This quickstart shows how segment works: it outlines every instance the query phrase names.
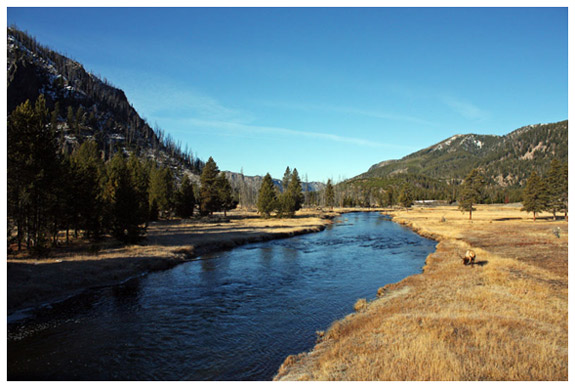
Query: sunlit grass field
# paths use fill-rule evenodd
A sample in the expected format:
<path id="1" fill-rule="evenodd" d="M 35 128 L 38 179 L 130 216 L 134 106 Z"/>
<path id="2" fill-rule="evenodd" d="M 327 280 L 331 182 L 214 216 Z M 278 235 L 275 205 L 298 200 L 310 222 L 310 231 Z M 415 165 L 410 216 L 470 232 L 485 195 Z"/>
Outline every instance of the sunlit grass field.
<path id="1" fill-rule="evenodd" d="M 436 251 L 428 257 L 423 273 L 381 288 L 366 307 L 361 303 L 356 304 L 356 312 L 333 324 L 318 340 L 318 344 L 311 353 L 289 356 L 281 367 L 276 379 L 295 380 L 568 380 L 568 229 L 566 220 L 552 221 L 550 214 L 542 214 L 536 222 L 518 206 L 508 205 L 478 206 L 471 221 L 455 207 L 419 208 L 406 211 L 393 211 L 394 220 L 439 241 Z M 477 255 L 475 266 L 463 266 L 461 259 L 467 249 L 473 249 Z"/>

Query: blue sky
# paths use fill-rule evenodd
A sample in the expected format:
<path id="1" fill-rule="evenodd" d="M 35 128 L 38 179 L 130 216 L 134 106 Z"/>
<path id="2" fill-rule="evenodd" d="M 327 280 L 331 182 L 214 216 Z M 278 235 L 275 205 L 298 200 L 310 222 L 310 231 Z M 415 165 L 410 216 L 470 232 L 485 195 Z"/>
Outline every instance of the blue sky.
<path id="1" fill-rule="evenodd" d="M 7 8 L 7 22 L 35 36 L 38 41 L 82 63 L 86 68 L 124 90 L 139 114 L 191 148 L 203 159 L 213 156 L 221 170 L 242 171 L 248 175 L 262 175 L 268 172 L 279 179 L 288 165 L 310 180 L 349 179 L 382 160 L 397 159 L 459 133 L 505 134 L 524 125 L 560 121 L 568 118 L 568 75 L 567 8 Z"/>

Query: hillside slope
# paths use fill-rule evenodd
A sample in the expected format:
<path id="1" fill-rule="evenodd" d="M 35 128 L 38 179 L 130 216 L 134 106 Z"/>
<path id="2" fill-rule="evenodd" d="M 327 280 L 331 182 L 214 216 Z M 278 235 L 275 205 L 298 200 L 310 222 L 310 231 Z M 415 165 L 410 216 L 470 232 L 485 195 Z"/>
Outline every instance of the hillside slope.
<path id="1" fill-rule="evenodd" d="M 530 125 L 518 129 L 504 136 L 467 134 L 453 136 L 432 146 L 406 156 L 399 160 L 384 161 L 373 166 L 366 172 L 351 179 L 384 178 L 400 174 L 415 174 L 446 181 L 453 179 L 461 181 L 474 167 L 483 169 L 487 177 L 493 180 L 495 184 L 502 186 L 522 185 L 533 169 L 542 174 L 552 159 L 556 158 L 563 162 L 567 161 L 568 147 L 568 120 L 555 123 Z"/>
<path id="2" fill-rule="evenodd" d="M 85 70 L 81 64 L 42 45 L 25 33 L 14 28 L 8 28 L 7 37 L 7 105 L 9 114 L 19 105 L 27 100 L 35 102 L 40 94 L 44 95 L 49 109 L 53 115 L 53 124 L 57 127 L 61 145 L 65 151 L 69 152 L 88 139 L 94 139 L 106 160 L 116 150 L 120 149 L 134 151 L 145 157 L 152 158 L 175 169 L 181 168 L 197 174 L 203 166 L 203 162 L 195 157 L 189 149 L 183 151 L 181 145 L 159 128 L 153 129 L 138 113 L 130 103 L 123 91 L 113 86 L 108 82 Z"/>

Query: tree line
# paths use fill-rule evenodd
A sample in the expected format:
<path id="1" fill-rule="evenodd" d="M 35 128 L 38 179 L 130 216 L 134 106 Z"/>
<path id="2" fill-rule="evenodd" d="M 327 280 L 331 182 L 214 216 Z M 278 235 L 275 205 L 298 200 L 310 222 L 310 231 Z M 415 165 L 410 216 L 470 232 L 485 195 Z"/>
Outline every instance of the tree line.
<path id="1" fill-rule="evenodd" d="M 105 234 L 109 234 L 126 243 L 134 243 L 142 238 L 150 221 L 176 216 L 181 217 L 191 217 L 197 205 L 201 216 L 234 208 L 238 203 L 224 174 L 220 172 L 212 158 L 207 162 L 200 178 L 201 188 L 196 187 L 185 173 L 180 179 L 177 170 L 158 164 L 155 160 L 139 158 L 136 153 L 119 150 L 105 162 L 95 140 L 87 140 L 69 154 L 61 151 L 56 127 L 47 107 L 44 96 L 40 95 L 34 104 L 27 101 L 16 108 L 7 118 L 8 143 L 7 200 L 9 245 L 15 244 L 19 251 L 25 246 L 34 252 L 41 253 L 59 242 L 59 236 L 62 231 L 68 242 L 71 231 L 75 236 L 97 240 Z"/>
<path id="2" fill-rule="evenodd" d="M 67 242 L 72 232 L 75 237 L 97 239 L 108 233 L 127 244 L 137 242 L 144 236 L 149 222 L 175 216 L 185 218 L 193 216 L 196 208 L 202 216 L 233 209 L 238 205 L 242 190 L 235 191 L 211 156 L 202 168 L 199 187 L 191 181 L 190 177 L 176 168 L 161 165 L 154 160 L 141 158 L 136 153 L 118 149 L 107 161 L 95 141 L 88 139 L 70 153 L 62 152 L 57 131 L 57 119 L 47 108 L 44 96 L 40 95 L 33 105 L 29 100 L 19 106 L 7 117 L 8 150 L 7 198 L 9 245 L 15 244 L 19 250 L 23 247 L 40 252 L 57 243 L 62 231 Z M 265 176 L 255 199 L 257 208 L 262 216 L 293 217 L 302 206 L 340 206 L 373 205 L 374 196 L 380 206 L 399 204 L 406 207 L 411 206 L 422 187 L 412 185 L 408 178 L 386 188 L 376 187 L 350 194 L 350 185 L 333 185 L 329 179 L 323 193 L 304 193 L 298 171 L 287 166 L 283 177 L 281 188 L 275 186 L 269 173 Z M 557 212 L 567 213 L 568 203 L 567 164 L 554 159 L 543 177 L 533 171 L 522 192 L 523 210 L 535 214 L 547 210 L 552 212 L 555 219 Z M 489 202 L 489 196 L 485 178 L 479 169 L 473 169 L 460 185 L 450 182 L 447 186 L 450 198 L 457 200 L 462 211 L 468 211 L 471 217 L 475 204 Z M 437 190 L 434 181 L 428 181 L 427 190 Z"/>
<path id="3" fill-rule="evenodd" d="M 296 211 L 299 210 L 304 202 L 304 195 L 302 191 L 302 183 L 296 168 L 291 171 L 289 165 L 285 171 L 282 181 L 282 189 L 281 191 L 275 186 L 269 172 L 265 175 L 258 194 L 257 205 L 257 209 L 264 218 L 269 218 L 274 211 L 277 217 L 281 218 L 290 217 L 294 217 Z"/>
<path id="4" fill-rule="evenodd" d="M 533 214 L 533 219 L 535 222 L 537 213 L 548 211 L 553 214 L 553 219 L 556 220 L 558 212 L 564 212 L 566 221 L 568 210 L 568 162 L 562 163 L 557 159 L 553 159 L 548 169 L 542 177 L 535 171 L 532 172 L 522 193 L 522 210 Z M 485 196 L 484 188 L 485 186 L 485 178 L 482 172 L 478 169 L 473 169 L 468 175 L 463 182 L 459 198 L 459 208 L 460 210 L 469 212 L 469 219 L 472 219 L 472 212 L 476 210 L 473 206 L 476 204 L 483 203 Z"/>

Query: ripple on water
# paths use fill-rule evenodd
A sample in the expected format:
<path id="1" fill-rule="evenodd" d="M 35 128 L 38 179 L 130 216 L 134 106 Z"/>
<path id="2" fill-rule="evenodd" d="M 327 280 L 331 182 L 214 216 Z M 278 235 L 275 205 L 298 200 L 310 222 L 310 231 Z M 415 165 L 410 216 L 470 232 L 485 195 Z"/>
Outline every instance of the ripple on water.
<path id="1" fill-rule="evenodd" d="M 434 243 L 424 239 L 374 213 L 347 214 L 346 221 L 327 228 L 323 232 L 245 246 L 241 248 L 206 256 L 204 260 L 185 263 L 170 270 L 154 273 L 121 286 L 101 289 L 45 311 L 35 319 L 8 324 L 8 375 L 9 379 L 172 380 L 270 380 L 286 356 L 308 350 L 315 344 L 316 331 L 326 329 L 333 321 L 353 312 L 353 303 L 360 298 L 374 298 L 378 288 L 420 271 L 426 257 L 434 248 Z"/>

